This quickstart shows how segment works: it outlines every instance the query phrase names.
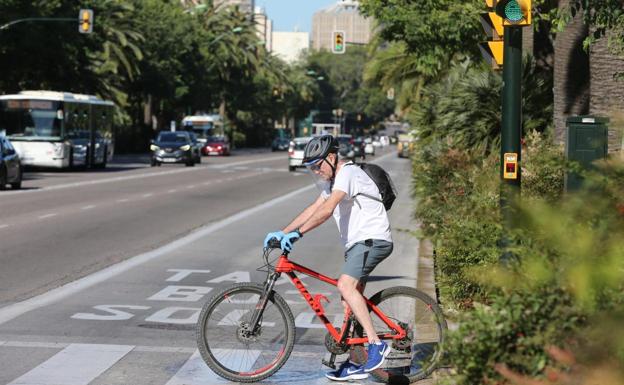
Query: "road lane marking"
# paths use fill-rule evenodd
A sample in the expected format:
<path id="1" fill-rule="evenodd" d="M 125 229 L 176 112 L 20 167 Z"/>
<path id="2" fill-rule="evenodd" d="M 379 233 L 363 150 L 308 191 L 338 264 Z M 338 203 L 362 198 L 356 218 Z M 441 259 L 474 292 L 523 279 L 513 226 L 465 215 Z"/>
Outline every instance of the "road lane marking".
<path id="1" fill-rule="evenodd" d="M 119 199 L 115 201 L 118 203 L 124 203 L 129 201 L 129 199 L 125 198 L 123 199 Z"/>
<path id="2" fill-rule="evenodd" d="M 177 189 L 171 189 L 166 192 L 168 193 L 173 193 L 177 192 Z"/>
<path id="3" fill-rule="evenodd" d="M 147 198 L 152 196 L 155 194 L 151 193 L 147 193 L 142 195 L 143 198 Z"/>
<path id="4" fill-rule="evenodd" d="M 85 206 L 80 209 L 84 210 L 87 210 L 92 209 L 96 207 L 95 205 L 87 205 L 89 206 Z"/>
<path id="5" fill-rule="evenodd" d="M 1 226 L 0 224 L 0 229 L 5 228 L 10 226 L 6 224 L 2 224 Z"/>
<path id="6" fill-rule="evenodd" d="M 222 379 L 212 372 L 201 357 L 199 351 L 196 351 L 185 363 L 180 369 L 165 385 L 203 385 L 207 384 L 209 380 L 220 380 Z M 226 353 L 224 358 L 219 360 L 228 368 L 235 368 L 240 371 L 248 371 L 252 369 L 254 364 L 260 355 L 261 350 L 234 350 L 216 349 L 211 353 L 218 357 Z M 248 364 L 250 367 L 242 367 L 243 364 Z"/>
<path id="7" fill-rule="evenodd" d="M 127 271 L 133 268 L 165 255 L 169 254 L 173 251 L 248 217 L 279 204 L 315 187 L 315 185 L 308 185 L 264 203 L 239 212 L 219 221 L 201 228 L 179 239 L 159 248 L 136 256 L 101 270 L 97 272 L 49 291 L 36 297 L 0 308 L 0 325 L 28 312 L 54 303 Z"/>
<path id="8" fill-rule="evenodd" d="M 132 350 L 135 346 L 125 345 L 72 344 L 61 351 L 40 365 L 8 384 L 9 385 L 87 385 L 92 381 L 111 367 Z"/>
<path id="9" fill-rule="evenodd" d="M 51 214 L 46 214 L 38 217 L 38 219 L 44 219 L 52 217 L 58 215 L 57 213 L 49 213 Z"/>

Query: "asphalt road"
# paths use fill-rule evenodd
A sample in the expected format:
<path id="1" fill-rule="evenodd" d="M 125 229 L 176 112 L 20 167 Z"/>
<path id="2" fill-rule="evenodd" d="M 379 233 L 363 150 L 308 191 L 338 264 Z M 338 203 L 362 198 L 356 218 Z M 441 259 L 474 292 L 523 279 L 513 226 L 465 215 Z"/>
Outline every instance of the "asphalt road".
<path id="1" fill-rule="evenodd" d="M 130 163 L 113 165 L 105 172 L 36 173 L 25 182 L 26 191 L 0 195 L 0 216 L 0 384 L 22 385 L 125 384 L 219 384 L 227 382 L 216 377 L 197 355 L 194 330 L 199 310 L 211 292 L 234 282 L 263 281 L 265 274 L 256 270 L 261 264 L 261 243 L 266 233 L 283 226 L 319 194 L 304 171 L 288 173 L 284 153 L 267 152 L 208 159 L 195 169 L 175 166 L 152 168 Z M 400 194 L 390 214 L 396 248 L 391 258 L 376 269 L 366 294 L 397 284 L 415 286 L 418 244 L 408 231 L 413 229 L 409 183 L 410 163 L 391 152 L 376 158 L 392 175 Z M 296 319 L 297 337 L 294 353 L 282 370 L 262 383 L 327 384 L 321 362 L 325 331 L 290 283 L 285 282 L 276 288 L 290 304 Z M 344 260 L 335 224 L 332 219 L 297 243 L 291 259 L 334 277 Z M 324 307 L 331 318 L 338 322 L 342 313 L 338 294 L 326 285 L 306 278 L 302 279 L 312 293 L 325 293 L 331 302 Z"/>

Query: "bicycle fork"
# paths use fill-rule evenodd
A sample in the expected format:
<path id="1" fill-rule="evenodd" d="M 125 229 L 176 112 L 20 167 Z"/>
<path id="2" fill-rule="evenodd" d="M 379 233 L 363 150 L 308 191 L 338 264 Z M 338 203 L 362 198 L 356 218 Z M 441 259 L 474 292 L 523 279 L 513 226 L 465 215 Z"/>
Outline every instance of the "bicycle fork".
<path id="1" fill-rule="evenodd" d="M 266 282 L 265 282 L 263 294 L 256 305 L 253 313 L 251 319 L 249 327 L 249 331 L 253 334 L 257 332 L 260 326 L 264 310 L 269 300 L 269 297 L 273 290 L 276 281 L 280 277 L 281 273 L 275 272 L 268 277 Z"/>

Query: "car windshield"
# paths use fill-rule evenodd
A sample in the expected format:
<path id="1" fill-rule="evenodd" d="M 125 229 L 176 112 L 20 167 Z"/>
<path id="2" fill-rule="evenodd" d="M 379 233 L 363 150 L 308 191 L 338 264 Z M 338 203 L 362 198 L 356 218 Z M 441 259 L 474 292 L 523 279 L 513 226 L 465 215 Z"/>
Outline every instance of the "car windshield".
<path id="1" fill-rule="evenodd" d="M 225 142 L 225 137 L 217 136 L 211 136 L 209 137 L 208 137 L 207 141 L 212 142 Z"/>
<path id="2" fill-rule="evenodd" d="M 167 132 L 165 133 L 161 133 L 158 138 L 159 143 L 160 142 L 169 142 L 184 143 L 188 141 L 188 136 L 187 134 L 171 132 Z"/>

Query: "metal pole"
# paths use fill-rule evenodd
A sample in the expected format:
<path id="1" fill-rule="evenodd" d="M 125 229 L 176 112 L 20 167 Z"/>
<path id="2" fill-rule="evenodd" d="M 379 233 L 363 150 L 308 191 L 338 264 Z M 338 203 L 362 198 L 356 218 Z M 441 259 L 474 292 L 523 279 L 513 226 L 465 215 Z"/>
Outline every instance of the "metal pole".
<path id="1" fill-rule="evenodd" d="M 514 222 L 513 201 L 519 197 L 521 182 L 521 140 L 522 126 L 521 103 L 522 97 L 521 88 L 522 66 L 522 27 L 505 26 L 504 39 L 503 66 L 502 118 L 501 135 L 501 195 L 501 210 L 504 223 L 504 232 L 502 241 L 503 253 L 501 260 L 506 263 L 512 256 L 506 249 L 509 243 L 506 235 L 513 226 Z M 511 178 L 505 174 L 505 154 L 515 154 L 517 161 L 515 165 L 516 177 Z"/>

